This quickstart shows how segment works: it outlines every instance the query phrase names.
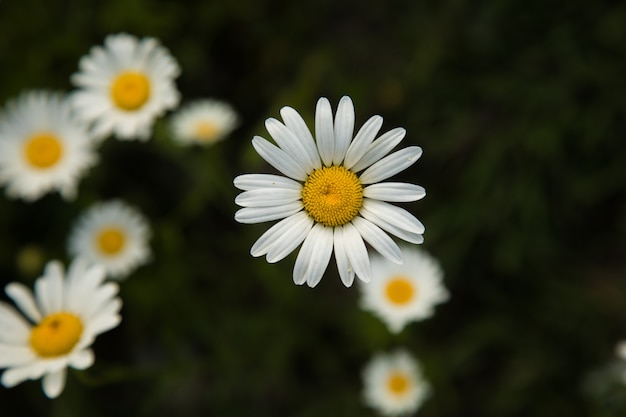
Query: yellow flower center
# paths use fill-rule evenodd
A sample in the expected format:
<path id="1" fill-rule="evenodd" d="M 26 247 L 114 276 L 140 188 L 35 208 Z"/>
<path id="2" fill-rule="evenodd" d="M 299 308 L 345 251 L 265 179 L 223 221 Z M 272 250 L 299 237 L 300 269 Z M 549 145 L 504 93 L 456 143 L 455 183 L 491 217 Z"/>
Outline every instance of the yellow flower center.
<path id="1" fill-rule="evenodd" d="M 140 72 L 128 71 L 120 74 L 112 83 L 110 92 L 113 100 L 117 107 L 127 111 L 131 111 L 136 110 L 144 105 L 150 96 L 150 83 L 147 77 Z"/>
<path id="2" fill-rule="evenodd" d="M 323 167 L 314 171 L 306 180 L 302 192 L 302 198 L 305 210 L 317 222 L 330 227 L 344 225 L 357 216 L 362 205 L 363 199 L 363 188 L 357 176 L 343 166 L 333 166 L 329 167 Z"/>
<path id="3" fill-rule="evenodd" d="M 220 131 L 220 129 L 216 124 L 209 121 L 202 121 L 197 123 L 194 130 L 194 136 L 198 139 L 204 141 L 209 142 L 217 137 Z"/>
<path id="4" fill-rule="evenodd" d="M 396 276 L 389 280 L 385 289 L 385 293 L 388 300 L 392 303 L 398 305 L 403 305 L 409 303 L 414 297 L 416 295 L 417 289 L 414 285 L 408 278 L 401 276 Z"/>
<path id="5" fill-rule="evenodd" d="M 30 344 L 34 351 L 41 357 L 50 358 L 68 354 L 78 342 L 83 331 L 83 326 L 81 321 L 75 314 L 64 312 L 59 312 L 47 316 L 36 326 L 32 329 L 30 337 Z"/>
<path id="6" fill-rule="evenodd" d="M 394 372 L 389 376 L 388 381 L 388 385 L 389 389 L 393 394 L 397 395 L 401 395 L 405 393 L 409 389 L 410 382 L 406 375 L 402 373 L 398 372 Z"/>
<path id="7" fill-rule="evenodd" d="M 49 133 L 40 133 L 32 136 L 27 140 L 24 149 L 24 156 L 27 162 L 32 166 L 39 169 L 49 168 L 57 163 L 61 158 L 63 154 L 63 149 L 61 141 L 57 136 Z"/>
<path id="8" fill-rule="evenodd" d="M 102 252 L 107 255 L 114 255 L 120 252 L 124 248 L 126 239 L 124 232 L 120 228 L 114 227 L 106 227 L 99 232 L 97 236 L 97 246 L 100 250 Z"/>

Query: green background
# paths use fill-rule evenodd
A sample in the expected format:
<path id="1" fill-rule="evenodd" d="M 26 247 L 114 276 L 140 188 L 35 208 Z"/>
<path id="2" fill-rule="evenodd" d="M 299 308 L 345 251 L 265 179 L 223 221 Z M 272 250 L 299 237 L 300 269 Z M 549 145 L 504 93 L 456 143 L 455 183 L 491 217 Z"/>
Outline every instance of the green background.
<path id="1" fill-rule="evenodd" d="M 374 354 L 403 346 L 421 361 L 434 393 L 417 414 L 424 417 L 625 416 L 626 386 L 620 383 L 613 364 L 615 343 L 626 338 L 626 8 L 625 2 L 511 0 L 507 1 L 313 1 L 1 0 L 0 5 L 0 99 L 3 103 L 30 88 L 71 91 L 70 75 L 78 70 L 78 60 L 109 34 L 122 32 L 159 38 L 183 69 L 177 81 L 184 103 L 210 96 L 228 101 L 239 111 L 243 122 L 228 140 L 208 148 L 180 147 L 170 138 L 166 117 L 157 122 L 154 138 L 146 143 L 106 140 L 100 148 L 100 162 L 81 181 L 77 200 L 68 203 L 53 193 L 31 204 L 0 196 L 0 285 L 16 280 L 31 285 L 47 260 L 60 259 L 67 264 L 66 239 L 74 220 L 93 203 L 118 197 L 137 207 L 151 220 L 153 260 L 121 283 L 123 324 L 95 340 L 96 364 L 84 372 L 70 371 L 64 393 L 53 402 L 44 397 L 39 381 L 25 382 L 9 390 L 0 387 L 0 413 L 4 416 L 238 416 L 377 416 L 361 402 L 361 369 Z M 255 135 L 269 137 L 262 123 L 286 104 L 296 108 L 311 125 L 317 98 L 327 96 L 334 108 L 343 94 L 354 99 L 357 127 L 375 113 L 384 116 L 384 131 L 401 125 L 409 132 L 402 145 L 417 144 L 425 150 L 419 163 L 393 178 L 426 186 L 426 199 L 403 205 L 426 224 L 424 248 L 441 260 L 451 297 L 430 320 L 411 324 L 400 335 L 392 336 L 378 319 L 358 307 L 358 287 L 344 288 L 333 263 L 316 289 L 294 286 L 291 275 L 295 254 L 273 266 L 249 255 L 249 248 L 268 226 L 236 224 L 233 177 L 241 173 L 273 172 L 253 150 L 249 140 Z"/>

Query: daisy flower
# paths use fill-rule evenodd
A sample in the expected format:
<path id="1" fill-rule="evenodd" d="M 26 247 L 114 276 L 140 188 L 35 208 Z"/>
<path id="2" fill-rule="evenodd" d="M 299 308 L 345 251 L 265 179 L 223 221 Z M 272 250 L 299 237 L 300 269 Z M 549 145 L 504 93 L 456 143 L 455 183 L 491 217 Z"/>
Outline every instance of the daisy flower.
<path id="1" fill-rule="evenodd" d="M 366 404 L 386 416 L 394 416 L 405 415 L 416 411 L 430 394 L 430 386 L 423 376 L 418 362 L 402 349 L 390 354 L 380 354 L 376 356 L 368 363 L 363 372 L 364 390 L 364 400 Z"/>
<path id="2" fill-rule="evenodd" d="M 190 103 L 176 113 L 171 120 L 171 126 L 173 137 L 182 144 L 191 144 L 193 143 L 207 145 L 212 144 L 223 139 L 235 129 L 238 123 L 239 116 L 232 107 L 227 103 L 211 99 L 207 99 Z"/>
<path id="3" fill-rule="evenodd" d="M 104 137 L 114 133 L 121 139 L 134 139 L 147 140 L 151 133 L 154 120 L 168 110 L 176 107 L 179 102 L 179 95 L 174 82 L 180 71 L 178 64 L 168 51 L 154 38 L 139 39 L 131 35 L 123 33 L 109 36 L 105 39 L 104 47 L 96 46 L 91 49 L 90 54 L 82 58 L 79 63 L 80 71 L 72 76 L 72 82 L 79 90 L 73 94 L 72 101 L 78 116 L 93 125 L 94 134 L 99 137 Z"/>
<path id="4" fill-rule="evenodd" d="M 90 347 L 96 336 L 117 326 L 121 319 L 119 312 L 122 304 L 118 296 L 118 285 L 114 283 L 104 283 L 105 272 L 100 266 L 90 266 L 83 260 L 76 260 L 71 265 L 65 276 L 62 264 L 54 260 L 47 264 L 43 276 L 36 280 L 34 294 L 21 283 L 9 283 L 4 291 L 22 311 L 23 315 L 10 305 L 0 301 L 0 368 L 7 368 L 0 380 L 5 387 L 10 388 L 25 380 L 42 378 L 43 392 L 50 398 L 56 398 L 64 389 L 67 367 L 86 369 L 94 363 L 94 354 Z"/>
<path id="5" fill-rule="evenodd" d="M 97 162 L 93 138 L 89 135 L 87 126 L 73 117 L 68 100 L 60 94 L 43 91 L 34 91 L 24 93 L 14 100 L 9 102 L 0 118 L 0 184 L 5 184 L 7 196 L 32 201 L 53 190 L 58 190 L 65 199 L 75 198 L 79 178 Z"/>
<path id="6" fill-rule="evenodd" d="M 408 322 L 421 320 L 430 317 L 434 312 L 435 305 L 447 301 L 449 297 L 448 292 L 442 283 L 443 273 L 439 262 L 426 252 L 416 247 L 403 246 L 404 261 L 402 265 L 395 264 L 380 256 L 372 256 L 372 279 L 370 283 L 360 285 L 361 293 L 361 306 L 379 317 L 394 334 L 400 332 Z"/>
<path id="7" fill-rule="evenodd" d="M 151 253 L 148 243 L 150 232 L 148 224 L 143 215 L 133 208 L 119 200 L 94 205 L 79 218 L 71 231 L 68 243 L 68 249 L 71 256 L 80 256 L 96 264 L 102 265 L 109 276 L 119 279 L 125 277 L 136 268 L 149 260 Z"/>
<path id="8" fill-rule="evenodd" d="M 315 116 L 315 140 L 302 118 L 293 108 L 283 107 L 280 112 L 284 122 L 271 118 L 266 120 L 265 126 L 278 146 L 259 136 L 253 137 L 252 144 L 261 157 L 284 175 L 258 174 L 246 174 L 235 178 L 234 185 L 243 191 L 234 201 L 243 208 L 236 212 L 235 219 L 242 223 L 257 223 L 282 219 L 263 234 L 250 249 L 253 256 L 266 255 L 267 262 L 274 263 L 284 258 L 303 242 L 295 263 L 293 274 L 294 283 L 300 285 L 306 282 L 311 288 L 318 284 L 326 269 L 333 251 L 342 282 L 347 286 L 352 286 L 355 275 L 367 283 L 371 276 L 369 256 L 364 241 L 393 262 L 402 263 L 402 256 L 399 247 L 385 231 L 411 243 L 423 243 L 424 226 L 409 212 L 387 202 L 407 202 L 421 199 L 426 194 L 422 187 L 407 183 L 382 181 L 414 164 L 423 153 L 419 146 L 411 146 L 387 155 L 405 137 L 405 130 L 397 127 L 375 139 L 382 125 L 382 116 L 372 116 L 353 137 L 355 115 L 352 100 L 346 96 L 340 100 L 334 121 L 330 102 L 324 97 L 318 101 Z"/>

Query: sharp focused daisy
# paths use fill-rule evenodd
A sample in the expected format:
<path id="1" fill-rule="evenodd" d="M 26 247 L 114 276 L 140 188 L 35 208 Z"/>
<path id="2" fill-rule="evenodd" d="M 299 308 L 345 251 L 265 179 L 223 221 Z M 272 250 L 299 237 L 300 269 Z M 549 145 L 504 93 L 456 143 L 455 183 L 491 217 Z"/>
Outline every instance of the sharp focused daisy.
<path id="1" fill-rule="evenodd" d="M 443 273 L 438 261 L 424 251 L 416 247 L 404 246 L 402 251 L 404 255 L 404 263 L 400 265 L 395 264 L 380 256 L 372 256 L 372 279 L 369 283 L 360 285 L 361 293 L 361 305 L 364 309 L 372 312 L 383 320 L 391 331 L 395 333 L 400 332 L 408 322 L 421 320 L 430 317 L 434 312 L 434 307 L 448 299 L 449 295 L 442 281 Z"/>
<path id="2" fill-rule="evenodd" d="M 42 91 L 24 93 L 15 100 L 8 103 L 4 112 L 0 117 L 0 184 L 6 185 L 6 193 L 11 197 L 20 197 L 29 201 L 36 200 L 46 193 L 57 189 L 65 199 L 70 199 L 75 196 L 79 178 L 98 160 L 94 150 L 95 143 L 89 133 L 86 125 L 73 117 L 68 100 L 59 94 Z"/>
<path id="3" fill-rule="evenodd" d="M 93 123 L 94 134 L 101 138 L 114 133 L 121 139 L 134 139 L 147 140 L 151 132 L 154 120 L 168 110 L 177 107 L 179 100 L 179 94 L 174 82 L 180 71 L 177 63 L 167 50 L 154 38 L 139 39 L 131 35 L 125 33 L 107 36 L 104 47 L 96 46 L 91 49 L 90 54 L 82 58 L 79 63 L 80 71 L 72 76 L 72 82 L 80 89 L 73 94 L 73 103 L 78 116 L 88 122 Z"/>
<path id="4" fill-rule="evenodd" d="M 102 265 L 110 276 L 119 279 L 125 277 L 133 270 L 148 261 L 151 255 L 148 243 L 150 232 L 148 224 L 143 215 L 130 206 L 120 201 L 112 201 L 95 205 L 82 215 L 75 224 L 69 237 L 68 248 L 71 255 L 83 257 L 94 263 Z"/>
<path id="5" fill-rule="evenodd" d="M 223 139 L 234 130 L 238 123 L 239 116 L 232 107 L 227 103 L 211 99 L 207 99 L 193 102 L 180 109 L 171 119 L 171 127 L 174 138 L 183 144 L 195 144 L 209 145 Z"/>
<path id="6" fill-rule="evenodd" d="M 48 262 L 43 275 L 36 280 L 34 294 L 21 283 L 9 283 L 4 290 L 22 312 L 23 316 L 9 304 L 0 301 L 0 368 L 7 368 L 1 378 L 2 384 L 9 389 L 25 380 L 43 378 L 42 382 L 44 393 L 51 398 L 57 397 L 65 386 L 66 368 L 85 369 L 94 363 L 94 352 L 89 348 L 96 336 L 117 326 L 121 319 L 119 313 L 122 304 L 118 296 L 118 286 L 114 283 L 104 283 L 105 271 L 99 266 L 90 266 L 83 260 L 76 260 L 71 265 L 65 277 L 62 265 L 56 261 Z"/>
<path id="7" fill-rule="evenodd" d="M 268 174 L 249 174 L 235 177 L 234 185 L 243 191 L 234 202 L 243 207 L 234 216 L 240 223 L 255 223 L 283 219 L 268 230 L 256 241 L 251 250 L 253 256 L 265 255 L 269 263 L 280 261 L 303 242 L 295 263 L 293 274 L 294 282 L 299 285 L 306 282 L 310 287 L 317 285 L 327 267 L 333 250 L 341 279 L 346 286 L 352 285 L 356 274 L 362 281 L 369 281 L 371 274 L 368 254 L 364 241 L 393 262 L 402 263 L 401 250 L 385 231 L 411 243 L 423 243 L 424 226 L 409 212 L 387 202 L 407 202 L 421 199 L 425 194 L 424 188 L 412 184 L 396 182 L 380 182 L 413 165 L 423 153 L 419 146 L 411 146 L 387 155 L 405 137 L 405 129 L 396 128 L 375 139 L 382 125 L 382 116 L 372 116 L 353 137 L 355 115 L 352 100 L 344 96 L 340 101 L 334 121 L 330 103 L 325 97 L 318 100 L 315 117 L 315 140 L 302 118 L 293 108 L 285 107 L 280 110 L 284 123 L 270 117 L 264 124 L 278 146 L 259 136 L 253 138 L 252 143 L 259 155 L 286 177 Z"/>
<path id="8" fill-rule="evenodd" d="M 363 371 L 364 391 L 364 400 L 367 405 L 379 411 L 382 415 L 393 416 L 405 415 L 417 411 L 424 401 L 430 395 L 430 386 L 424 378 L 419 365 L 416 360 L 403 350 L 388 355 L 380 354 L 373 358 Z"/>

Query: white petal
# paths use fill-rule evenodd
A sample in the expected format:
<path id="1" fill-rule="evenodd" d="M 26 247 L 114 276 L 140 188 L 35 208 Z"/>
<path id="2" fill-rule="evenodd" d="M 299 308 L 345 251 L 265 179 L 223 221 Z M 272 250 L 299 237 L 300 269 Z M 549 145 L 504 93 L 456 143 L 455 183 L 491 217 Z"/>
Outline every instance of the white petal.
<path id="1" fill-rule="evenodd" d="M 268 263 L 274 263 L 281 260 L 292 252 L 297 247 L 301 244 L 308 235 L 314 223 L 312 219 L 307 214 L 306 217 L 299 222 L 292 225 L 292 227 L 286 230 L 283 236 L 276 240 L 274 244 L 270 247 L 266 258 Z"/>
<path id="2" fill-rule="evenodd" d="M 27 287 L 20 283 L 11 283 L 6 286 L 5 290 L 6 294 L 10 297 L 25 315 L 34 322 L 39 322 L 42 317 L 36 305 L 32 292 Z"/>
<path id="3" fill-rule="evenodd" d="M 267 207 L 248 207 L 238 210 L 235 214 L 235 220 L 241 223 L 248 224 L 252 224 L 281 219 L 292 215 L 300 211 L 303 207 L 302 201 L 298 200 L 298 201 L 281 206 Z"/>
<path id="4" fill-rule="evenodd" d="M 279 239 L 284 235 L 286 231 L 295 225 L 310 218 L 304 211 L 297 213 L 282 220 L 271 227 L 254 243 L 250 251 L 252 256 L 257 257 L 265 255 L 276 242 Z"/>
<path id="5" fill-rule="evenodd" d="M 333 234 L 334 242 L 334 252 L 338 270 L 342 282 L 346 287 L 350 287 L 353 283 L 355 274 L 351 266 L 346 253 L 345 242 L 343 236 L 343 227 L 336 227 Z"/>
<path id="6" fill-rule="evenodd" d="M 0 344 L 0 368 L 21 366 L 37 359 L 31 348 L 26 345 L 17 346 Z"/>
<path id="7" fill-rule="evenodd" d="M 238 195 L 235 199 L 236 204 L 243 207 L 267 207 L 287 204 L 295 201 L 301 199 L 301 190 L 279 189 L 254 189 L 256 190 L 245 191 Z"/>
<path id="8" fill-rule="evenodd" d="M 357 216 L 351 221 L 363 238 L 367 242 L 384 257 L 397 264 L 402 264 L 403 260 L 402 253 L 398 246 L 384 231 L 374 224 L 364 218 Z"/>
<path id="9" fill-rule="evenodd" d="M 382 220 L 390 224 L 412 233 L 423 234 L 425 230 L 424 225 L 419 220 L 406 210 L 396 206 L 378 200 L 364 199 L 362 208 L 372 213 Z"/>
<path id="10" fill-rule="evenodd" d="M 355 114 L 352 100 L 348 96 L 344 96 L 340 100 L 335 118 L 334 129 L 334 137 L 335 141 L 334 150 L 333 163 L 338 166 L 343 160 L 346 155 L 346 152 L 351 142 L 354 129 Z"/>
<path id="11" fill-rule="evenodd" d="M 314 159 L 312 159 L 302 143 L 293 132 L 280 122 L 273 118 L 268 118 L 265 123 L 266 128 L 279 147 L 292 157 L 299 165 L 303 167 L 306 173 L 310 174 L 314 169 L 315 164 Z"/>
<path id="12" fill-rule="evenodd" d="M 332 110 L 328 99 L 321 97 L 317 103 L 315 117 L 315 128 L 317 141 L 317 145 L 320 157 L 325 165 L 329 166 L 331 165 L 334 153 L 334 132 Z"/>
<path id="13" fill-rule="evenodd" d="M 285 175 L 296 180 L 305 181 L 307 177 L 306 168 L 302 166 L 284 151 L 260 136 L 255 136 L 252 141 L 253 146 L 259 155 L 272 166 Z"/>
<path id="14" fill-rule="evenodd" d="M 343 226 L 343 230 L 346 253 L 350 262 L 356 274 L 362 281 L 367 282 L 371 281 L 371 271 L 369 258 L 366 247 L 361 236 L 356 228 L 351 224 L 349 223 Z"/>
<path id="15" fill-rule="evenodd" d="M 321 160 L 313 137 L 305 122 L 297 111 L 290 107 L 286 106 L 281 109 L 280 113 L 286 126 L 292 131 L 301 142 L 309 155 L 310 160 L 314 162 L 314 169 L 321 168 Z"/>
<path id="16" fill-rule="evenodd" d="M 351 169 L 355 172 L 358 172 L 368 167 L 379 160 L 390 152 L 406 135 L 406 130 L 402 128 L 396 128 L 384 134 L 372 143 L 366 152 L 355 164 Z"/>
<path id="17" fill-rule="evenodd" d="M 265 189 L 269 188 L 273 188 L 297 190 L 301 190 L 303 185 L 287 177 L 270 174 L 245 174 L 236 177 L 234 180 L 234 186 L 241 190 L 251 190 L 263 188 Z"/>
<path id="18" fill-rule="evenodd" d="M 362 173 L 359 179 L 362 184 L 370 184 L 378 182 L 388 178 L 404 170 L 414 164 L 422 154 L 422 149 L 417 146 L 411 146 L 398 151 L 384 158 L 372 165 Z"/>
<path id="19" fill-rule="evenodd" d="M 62 264 L 58 261 L 50 261 L 46 266 L 44 273 L 44 275 L 35 282 L 35 295 L 42 312 L 45 315 L 61 311 L 63 308 L 63 269 Z"/>
<path id="20" fill-rule="evenodd" d="M 329 262 L 333 246 L 333 233 L 332 228 L 328 228 L 318 223 L 312 228 L 304 242 L 296 260 L 294 267 L 293 276 L 294 281 L 298 286 L 306 282 L 310 287 L 314 287 L 320 280 Z"/>
<path id="21" fill-rule="evenodd" d="M 21 344 L 27 341 L 29 337 L 31 328 L 30 324 L 11 306 L 3 302 L 0 302 L 0 330 L 0 342 L 3 342 L 13 344 Z"/>
<path id="22" fill-rule="evenodd" d="M 47 373 L 43 378 L 42 382 L 43 390 L 45 394 L 48 398 L 54 398 L 58 397 L 63 390 L 65 385 L 66 375 L 66 368 L 64 368 L 55 372 Z"/>
<path id="23" fill-rule="evenodd" d="M 348 149 L 345 157 L 344 166 L 349 169 L 364 155 L 375 138 L 383 124 L 383 118 L 377 115 L 375 115 L 368 119 L 358 132 Z"/>
<path id="24" fill-rule="evenodd" d="M 362 207 L 360 211 L 360 215 L 389 233 L 390 233 L 410 243 L 419 244 L 423 243 L 424 239 L 421 233 L 413 233 L 399 227 L 393 225 L 383 220 L 379 217 L 373 213 L 367 210 L 367 208 Z"/>
<path id="25" fill-rule="evenodd" d="M 390 202 L 407 202 L 416 201 L 422 198 L 426 195 L 425 189 L 418 185 L 408 183 L 396 182 L 389 182 L 385 183 L 378 183 L 370 185 L 364 188 L 363 193 L 363 197 Z"/>
<path id="26" fill-rule="evenodd" d="M 69 360 L 69 365 L 74 368 L 82 370 L 88 368 L 94 363 L 95 359 L 95 355 L 91 349 L 84 349 L 72 355 L 72 356 Z"/>

